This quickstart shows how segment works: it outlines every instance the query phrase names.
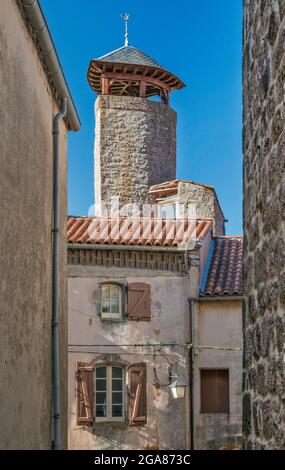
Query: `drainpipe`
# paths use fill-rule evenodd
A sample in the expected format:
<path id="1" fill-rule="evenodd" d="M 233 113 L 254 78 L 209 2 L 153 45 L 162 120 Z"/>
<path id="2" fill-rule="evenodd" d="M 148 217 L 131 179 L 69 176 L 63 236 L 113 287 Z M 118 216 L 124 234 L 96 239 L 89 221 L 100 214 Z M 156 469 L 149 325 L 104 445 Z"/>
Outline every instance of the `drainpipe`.
<path id="1" fill-rule="evenodd" d="M 195 353 L 194 342 L 194 302 L 193 298 L 189 298 L 190 322 L 190 341 L 191 347 L 189 353 L 189 373 L 190 379 L 189 383 L 190 387 L 189 386 L 190 392 L 190 450 L 194 450 L 194 432 L 195 428 L 194 419 L 194 357 Z"/>
<path id="2" fill-rule="evenodd" d="M 53 185 L 53 242 L 52 265 L 52 359 L 53 381 L 53 448 L 57 450 L 61 449 L 61 427 L 60 404 L 60 363 L 59 340 L 58 298 L 59 284 L 59 207 L 60 203 L 59 184 L 59 170 L 60 166 L 59 155 L 59 123 L 65 116 L 67 112 L 67 100 L 65 97 L 62 101 L 60 112 L 53 118 L 53 160 L 54 164 Z"/>

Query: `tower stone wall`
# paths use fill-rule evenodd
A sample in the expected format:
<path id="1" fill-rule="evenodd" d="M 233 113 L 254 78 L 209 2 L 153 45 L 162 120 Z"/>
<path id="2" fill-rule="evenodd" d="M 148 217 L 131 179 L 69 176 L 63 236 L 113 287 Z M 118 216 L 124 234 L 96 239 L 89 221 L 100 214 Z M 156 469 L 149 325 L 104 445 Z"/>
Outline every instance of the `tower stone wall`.
<path id="1" fill-rule="evenodd" d="M 244 281 L 245 302 L 244 311 L 244 372 L 243 427 L 245 449 L 285 449 L 285 366 L 284 362 L 285 320 L 285 104 L 284 96 L 285 72 L 285 0 L 244 0 L 243 84 L 244 88 L 244 112 L 243 143 L 244 165 L 244 228 L 245 236 Z"/>
<path id="2" fill-rule="evenodd" d="M 102 202 L 108 206 L 112 196 L 119 196 L 121 205 L 132 203 L 142 204 L 148 201 L 148 190 L 151 185 L 174 179 L 176 175 L 176 112 L 164 103 L 152 101 L 145 98 L 132 97 L 128 96 L 99 95 L 95 103 L 96 128 L 95 137 L 95 199 L 98 206 Z"/>

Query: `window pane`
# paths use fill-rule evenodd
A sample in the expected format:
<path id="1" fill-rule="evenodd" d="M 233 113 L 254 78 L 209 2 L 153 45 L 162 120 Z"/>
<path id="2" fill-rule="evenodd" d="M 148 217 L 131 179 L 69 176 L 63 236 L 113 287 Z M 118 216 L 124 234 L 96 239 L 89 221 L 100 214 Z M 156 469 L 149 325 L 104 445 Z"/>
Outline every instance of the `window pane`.
<path id="1" fill-rule="evenodd" d="M 161 208 L 161 218 L 166 219 L 175 219 L 176 213 L 176 208 L 175 204 L 170 204 L 168 205 L 163 205 Z"/>
<path id="2" fill-rule="evenodd" d="M 102 304 L 102 313 L 109 313 L 110 311 L 110 303 L 107 299 L 107 301 L 103 301 Z"/>
<path id="3" fill-rule="evenodd" d="M 113 379 L 112 382 L 112 391 L 122 391 L 122 380 L 118 379 Z"/>
<path id="4" fill-rule="evenodd" d="M 102 300 L 109 300 L 110 296 L 110 287 L 108 286 L 102 286 Z"/>
<path id="5" fill-rule="evenodd" d="M 112 378 L 122 378 L 122 371 L 123 369 L 119 367 L 112 367 Z"/>
<path id="6" fill-rule="evenodd" d="M 106 392 L 97 392 L 96 395 L 96 403 L 97 405 L 101 404 L 105 404 L 106 400 Z M 119 401 L 118 403 L 120 403 Z"/>
<path id="7" fill-rule="evenodd" d="M 106 389 L 106 380 L 104 379 L 97 379 L 96 382 L 96 391 L 106 391 L 107 387 Z"/>
<path id="8" fill-rule="evenodd" d="M 96 417 L 106 417 L 106 406 L 104 405 L 96 405 Z"/>
<path id="9" fill-rule="evenodd" d="M 110 289 L 110 298 L 114 300 L 119 299 L 119 287 L 117 286 L 112 286 Z"/>
<path id="10" fill-rule="evenodd" d="M 121 405 L 113 405 L 112 408 L 112 417 L 122 417 L 122 411 L 123 409 Z"/>
<path id="11" fill-rule="evenodd" d="M 120 312 L 119 305 L 119 301 L 117 300 L 112 300 L 110 301 L 111 309 L 111 313 L 118 313 Z"/>
<path id="12" fill-rule="evenodd" d="M 113 392 L 112 395 L 112 403 L 115 404 L 121 404 L 122 402 L 123 395 L 122 392 Z"/>
<path id="13" fill-rule="evenodd" d="M 96 369 L 96 378 L 106 378 L 106 367 L 99 367 L 97 368 Z"/>

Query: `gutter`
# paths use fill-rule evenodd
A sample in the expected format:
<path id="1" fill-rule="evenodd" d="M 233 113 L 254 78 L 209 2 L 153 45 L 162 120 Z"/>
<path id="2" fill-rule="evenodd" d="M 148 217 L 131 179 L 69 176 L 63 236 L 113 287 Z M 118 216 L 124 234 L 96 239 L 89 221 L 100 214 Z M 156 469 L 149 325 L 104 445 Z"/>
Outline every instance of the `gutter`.
<path id="1" fill-rule="evenodd" d="M 74 103 L 65 78 L 49 29 L 38 0 L 16 0 L 22 15 L 28 27 L 31 36 L 37 48 L 53 93 L 56 100 L 59 106 L 63 97 L 66 97 L 67 101 L 67 112 L 65 116 L 65 119 L 68 129 L 74 131 L 78 131 L 81 126 L 80 120 Z"/>
<path id="2" fill-rule="evenodd" d="M 208 274 L 210 269 L 211 264 L 215 246 L 215 238 L 212 237 L 211 241 L 208 255 L 207 260 L 205 265 L 201 283 L 200 288 L 200 292 L 202 292 L 205 290 L 206 284 L 208 278 Z"/>
<path id="3" fill-rule="evenodd" d="M 162 246 L 164 247 L 149 245 L 123 245 L 117 244 L 119 245 L 111 244 L 88 244 L 72 243 L 68 243 L 68 249 L 86 249 L 93 250 L 91 249 L 107 250 L 134 251 L 140 251 L 163 252 L 180 252 L 182 253 L 188 251 L 187 249 L 178 247 L 168 247 Z M 196 245 L 197 240 L 195 240 Z"/>
<path id="4" fill-rule="evenodd" d="M 61 449 L 61 436 L 60 395 L 60 361 L 59 338 L 59 325 L 58 304 L 59 282 L 59 239 L 60 219 L 59 210 L 60 212 L 59 175 L 60 162 L 59 159 L 59 123 L 65 116 L 67 112 L 67 101 L 65 97 L 62 102 L 61 111 L 53 118 L 53 153 L 54 171 L 53 194 L 53 237 L 52 270 L 52 362 L 53 384 L 52 382 L 53 392 L 53 448 L 57 450 Z"/>
<path id="5" fill-rule="evenodd" d="M 231 295 L 233 296 L 227 295 L 220 296 L 216 295 L 218 296 L 203 296 L 195 298 L 194 297 L 190 300 L 192 300 L 195 302 L 201 302 L 205 301 L 209 302 L 214 301 L 225 301 L 244 300 L 244 296 L 240 295 Z"/>

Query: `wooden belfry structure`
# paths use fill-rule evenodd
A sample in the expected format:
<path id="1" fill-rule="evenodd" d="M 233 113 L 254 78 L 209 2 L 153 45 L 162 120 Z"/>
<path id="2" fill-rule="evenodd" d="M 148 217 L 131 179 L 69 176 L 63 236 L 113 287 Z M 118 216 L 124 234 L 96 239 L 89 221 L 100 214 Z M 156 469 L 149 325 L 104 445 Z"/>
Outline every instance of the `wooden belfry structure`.
<path id="1" fill-rule="evenodd" d="M 176 75 L 166 70 L 150 57 L 138 49 L 128 45 L 128 23 L 129 15 L 125 14 L 122 17 L 126 24 L 125 37 L 125 46 L 90 62 L 88 73 L 88 81 L 92 89 L 98 94 L 104 94 L 126 96 L 132 96 L 145 98 L 155 96 L 159 96 L 163 102 L 169 104 L 169 95 L 172 90 L 183 88 L 185 85 Z"/>

